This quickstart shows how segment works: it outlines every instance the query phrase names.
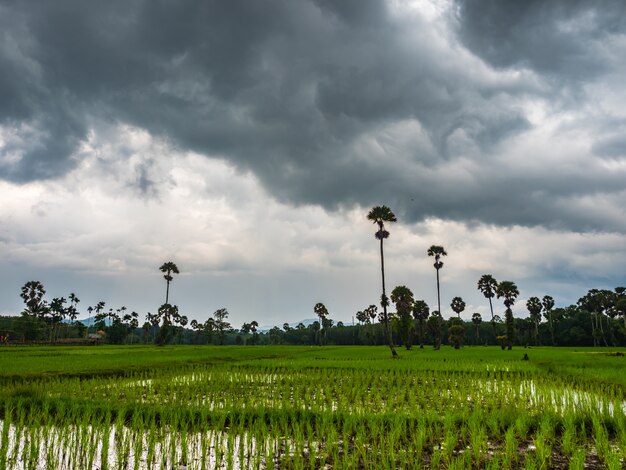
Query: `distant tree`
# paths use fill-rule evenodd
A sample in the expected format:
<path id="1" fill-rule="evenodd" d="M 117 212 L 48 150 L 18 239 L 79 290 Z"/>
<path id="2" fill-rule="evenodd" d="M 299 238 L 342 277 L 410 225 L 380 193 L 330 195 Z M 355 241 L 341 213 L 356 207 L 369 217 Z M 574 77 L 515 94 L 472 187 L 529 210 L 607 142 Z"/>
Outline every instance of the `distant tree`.
<path id="1" fill-rule="evenodd" d="M 71 321 L 72 323 L 76 321 L 78 314 L 77 306 L 80 301 L 80 300 L 74 293 L 70 293 L 68 297 L 70 304 L 67 308 L 67 316 Z"/>
<path id="2" fill-rule="evenodd" d="M 314 313 L 318 316 L 319 320 L 320 328 L 316 331 L 317 335 L 316 341 L 318 345 L 322 345 L 322 337 L 325 336 L 326 331 L 325 322 L 329 313 L 327 309 L 323 303 L 319 302 L 314 306 Z"/>
<path id="3" fill-rule="evenodd" d="M 441 340 L 443 323 L 443 319 L 439 311 L 433 311 L 427 322 L 427 326 L 433 338 L 434 346 L 436 350 L 440 349 L 441 345 Z"/>
<path id="4" fill-rule="evenodd" d="M 309 328 L 312 330 L 314 338 L 313 342 L 315 345 L 319 345 L 319 341 L 318 339 L 320 334 L 321 326 L 320 322 L 316 320 L 310 324 Z"/>
<path id="5" fill-rule="evenodd" d="M 244 347 L 247 343 L 247 338 L 251 331 L 251 327 L 250 323 L 243 323 L 242 327 L 241 327 L 240 331 L 243 335 L 243 337 Z"/>
<path id="6" fill-rule="evenodd" d="M 539 344 L 538 338 L 539 332 L 539 324 L 541 320 L 542 304 L 538 297 L 533 296 L 528 299 L 526 303 L 527 311 L 528 309 L 530 319 L 533 326 L 533 330 L 534 344 L 537 345 Z"/>
<path id="7" fill-rule="evenodd" d="M 407 350 L 411 350 L 414 332 L 412 318 L 411 314 L 413 309 L 414 299 L 413 292 L 407 287 L 402 285 L 394 288 L 391 294 L 391 299 L 396 306 L 396 311 L 398 315 L 399 335 Z"/>
<path id="8" fill-rule="evenodd" d="M 615 289 L 616 295 L 616 300 L 615 307 L 617 314 L 621 316 L 623 320 L 624 324 L 624 331 L 626 334 L 626 288 L 622 287 L 618 287 Z"/>
<path id="9" fill-rule="evenodd" d="M 380 241 L 380 249 L 382 285 L 381 305 L 383 309 L 383 321 L 385 326 L 385 330 L 389 347 L 393 357 L 397 356 L 394 346 L 387 309 L 389 305 L 389 300 L 386 295 L 383 246 L 383 241 L 389 237 L 389 232 L 385 229 L 384 222 L 392 223 L 397 221 L 396 217 L 389 207 L 384 205 L 372 207 L 366 218 L 378 225 L 378 230 L 374 236 Z"/>
<path id="10" fill-rule="evenodd" d="M 494 319 L 494 314 L 493 310 L 492 299 L 496 294 L 497 286 L 498 284 L 496 280 L 492 275 L 488 274 L 484 274 L 478 281 L 478 288 L 482 293 L 484 297 L 488 299 L 490 308 L 491 316 L 491 322 L 495 336 L 496 332 L 496 323 Z"/>
<path id="11" fill-rule="evenodd" d="M 252 335 L 252 344 L 257 344 L 259 338 L 258 327 L 259 326 L 257 321 L 253 320 L 250 324 L 250 328 Z"/>
<path id="12" fill-rule="evenodd" d="M 430 315 L 430 310 L 428 304 L 423 300 L 416 300 L 413 305 L 413 318 L 417 321 L 418 325 L 418 336 L 421 350 L 424 345 L 425 324 L 428 319 Z"/>
<path id="13" fill-rule="evenodd" d="M 179 270 L 176 264 L 170 261 L 163 263 L 159 268 L 161 272 L 165 273 L 163 277 L 166 281 L 166 295 L 165 304 L 169 304 L 169 287 L 170 283 L 173 279 L 172 274 L 179 274 Z"/>
<path id="14" fill-rule="evenodd" d="M 543 313 L 544 317 L 548 322 L 552 345 L 555 346 L 556 344 L 554 332 L 554 320 L 552 311 L 555 303 L 553 298 L 549 295 L 545 295 L 542 300 Z"/>
<path id="15" fill-rule="evenodd" d="M 476 340 L 476 344 L 480 343 L 479 342 L 479 332 L 480 326 L 482 322 L 482 317 L 480 313 L 477 312 L 472 314 L 472 323 L 474 324 L 475 330 Z"/>
<path id="16" fill-rule="evenodd" d="M 452 310 L 456 313 L 457 313 L 457 317 L 460 318 L 460 314 L 464 311 L 466 305 L 462 298 L 460 297 L 454 297 L 450 305 Z"/>
<path id="17" fill-rule="evenodd" d="M 172 324 L 175 318 L 177 318 L 179 314 L 177 306 L 166 303 L 159 307 L 158 312 L 154 318 L 157 325 L 162 321 L 160 326 L 158 339 L 157 343 L 159 346 L 163 346 L 168 343 L 172 335 Z"/>
<path id="18" fill-rule="evenodd" d="M 44 297 L 46 292 L 42 283 L 38 281 L 29 281 L 22 287 L 20 296 L 23 300 L 26 306 L 25 313 L 42 318 L 47 312 L 47 306 Z"/>
<path id="19" fill-rule="evenodd" d="M 275 326 L 269 330 L 268 334 L 269 340 L 271 344 L 279 344 L 282 342 L 283 332 L 279 327 Z"/>
<path id="20" fill-rule="evenodd" d="M 178 320 L 178 324 L 180 325 L 179 336 L 179 344 L 181 344 L 183 340 L 185 332 L 185 328 L 189 321 L 187 316 L 185 315 L 181 315 Z"/>
<path id="21" fill-rule="evenodd" d="M 447 256 L 447 253 L 443 247 L 436 245 L 432 245 L 427 251 L 428 256 L 434 256 L 435 260 L 434 266 L 436 270 L 437 289 L 438 307 L 438 311 L 441 315 L 440 285 L 439 274 L 439 270 L 443 267 L 444 263 L 440 260 L 443 256 Z"/>
<path id="22" fill-rule="evenodd" d="M 452 317 L 448 323 L 448 339 L 451 345 L 456 349 L 460 349 L 463 344 L 463 341 L 465 333 L 465 328 L 463 320 L 458 317 Z"/>
<path id="23" fill-rule="evenodd" d="M 231 329 L 231 324 L 228 322 L 226 320 L 229 314 L 226 308 L 221 308 L 217 310 L 213 313 L 214 321 L 214 328 L 217 332 L 220 345 L 224 345 L 224 340 L 226 336 L 227 331 Z"/>
<path id="24" fill-rule="evenodd" d="M 57 341 L 58 337 L 58 333 L 59 327 L 61 323 L 66 317 L 66 309 L 65 305 L 67 301 L 65 298 L 61 297 L 59 298 L 53 298 L 49 305 L 48 314 L 50 326 L 50 341 L 53 342 Z"/>
<path id="25" fill-rule="evenodd" d="M 511 281 L 503 281 L 498 284 L 496 292 L 498 298 L 504 298 L 503 302 L 506 308 L 505 315 L 506 337 L 506 343 L 508 350 L 512 349 L 513 344 L 515 337 L 515 326 L 513 314 L 511 308 L 514 305 L 515 301 L 519 295 L 519 291 L 515 283 Z"/>

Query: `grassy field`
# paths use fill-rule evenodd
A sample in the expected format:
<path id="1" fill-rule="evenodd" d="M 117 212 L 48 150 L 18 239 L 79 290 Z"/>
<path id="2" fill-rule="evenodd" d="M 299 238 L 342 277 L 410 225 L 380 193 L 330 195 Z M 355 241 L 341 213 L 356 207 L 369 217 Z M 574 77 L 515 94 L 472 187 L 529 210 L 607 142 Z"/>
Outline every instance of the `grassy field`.
<path id="1" fill-rule="evenodd" d="M 626 350 L 534 348 L 503 351 L 492 346 L 402 351 L 395 361 L 384 347 L 125 347 L 0 347 L 0 468 L 375 468 L 626 468 Z"/>

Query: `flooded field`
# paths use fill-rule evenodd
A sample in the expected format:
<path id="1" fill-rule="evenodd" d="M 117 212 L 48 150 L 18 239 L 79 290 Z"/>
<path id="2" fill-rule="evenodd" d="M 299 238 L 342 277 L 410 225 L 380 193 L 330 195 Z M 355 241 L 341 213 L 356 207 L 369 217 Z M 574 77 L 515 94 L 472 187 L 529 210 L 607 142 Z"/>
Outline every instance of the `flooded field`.
<path id="1" fill-rule="evenodd" d="M 0 469 L 126 468 L 131 469 L 362 468 L 624 468 L 626 460 L 626 390 L 614 371 L 626 371 L 623 357 L 600 358 L 590 362 L 564 350 L 555 357 L 553 352 L 532 351 L 544 362 L 525 362 L 494 348 L 477 348 L 464 351 L 408 351 L 400 360 L 391 360 L 383 348 L 326 348 L 259 350 L 258 358 L 232 347 L 230 360 L 219 360 L 208 347 L 204 361 L 185 361 L 157 367 L 97 370 L 67 373 L 62 370 L 39 374 L 3 376 L 0 407 Z M 565 361 L 560 374 L 554 371 L 551 361 Z"/>

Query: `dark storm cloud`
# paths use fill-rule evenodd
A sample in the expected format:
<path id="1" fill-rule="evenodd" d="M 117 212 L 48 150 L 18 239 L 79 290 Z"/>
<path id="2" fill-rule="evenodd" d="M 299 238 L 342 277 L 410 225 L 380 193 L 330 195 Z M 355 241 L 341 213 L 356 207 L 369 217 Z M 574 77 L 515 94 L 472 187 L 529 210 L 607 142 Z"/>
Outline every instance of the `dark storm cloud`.
<path id="1" fill-rule="evenodd" d="M 554 75 L 560 80 L 578 81 L 604 72 L 612 65 L 606 63 L 598 46 L 613 34 L 622 34 L 626 26 L 626 4 L 621 0 L 604 0 L 593 2 L 583 0 L 533 1 L 457 0 L 460 7 L 460 36 L 473 52 L 497 67 L 529 67 L 540 72 Z"/>
<path id="2" fill-rule="evenodd" d="M 67 0 L 41 3 L 4 1 L 1 5 L 0 88 L 0 125 L 17 135 L 0 153 L 0 177 L 17 182 L 57 177 L 73 167 L 78 145 L 99 122 L 131 124 L 167 139 L 174 146 L 228 159 L 239 168 L 252 171 L 274 196 L 292 203 L 317 203 L 329 208 L 355 204 L 394 203 L 396 210 L 415 221 L 429 215 L 502 224 L 556 225 L 577 229 L 607 229 L 607 217 L 564 212 L 562 201 L 604 191 L 614 198 L 614 177 L 590 172 L 569 177 L 559 169 L 550 172 L 550 182 L 531 174 L 507 173 L 506 167 L 492 164 L 503 142 L 532 128 L 520 105 L 525 98 L 565 91 L 569 85 L 554 77 L 598 75 L 611 64 L 585 45 L 585 40 L 598 40 L 621 29 L 618 2 L 596 11 L 583 2 L 569 5 L 514 2 L 507 11 L 500 2 L 468 2 L 461 5 L 458 17 L 446 20 L 458 25 L 459 37 L 472 52 L 498 68 L 532 68 L 538 75 L 551 74 L 548 87 L 520 78 L 498 78 L 456 44 L 453 36 L 418 16 L 408 21 L 379 1 L 229 1 L 91 2 Z M 420 132 L 405 145 L 394 142 L 393 127 L 407 122 L 416 124 Z M 137 188 L 147 196 L 154 185 L 145 167 L 138 167 Z M 474 160 L 478 166 L 460 181 L 453 176 L 462 159 Z M 586 29 L 577 35 L 568 31 L 587 18 Z M 623 230 L 616 222 L 608 229 Z"/>

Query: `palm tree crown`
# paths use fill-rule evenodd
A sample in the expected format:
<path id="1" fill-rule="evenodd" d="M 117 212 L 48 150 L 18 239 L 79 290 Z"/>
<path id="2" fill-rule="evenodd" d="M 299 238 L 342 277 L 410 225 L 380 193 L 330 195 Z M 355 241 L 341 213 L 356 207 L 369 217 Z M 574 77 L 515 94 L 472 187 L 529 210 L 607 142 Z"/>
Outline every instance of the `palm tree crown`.
<path id="1" fill-rule="evenodd" d="M 509 310 L 511 306 L 514 305 L 515 301 L 519 295 L 519 291 L 515 283 L 511 281 L 503 281 L 498 284 L 496 292 L 498 298 L 504 297 L 503 303 Z"/>
<path id="2" fill-rule="evenodd" d="M 460 319 L 460 313 L 464 311 L 466 304 L 461 297 L 454 297 L 450 305 L 452 309 L 457 315 Z"/>
<path id="3" fill-rule="evenodd" d="M 179 270 L 176 264 L 170 261 L 160 266 L 160 271 L 166 274 L 163 276 L 167 283 L 165 304 L 169 304 L 169 285 L 173 278 L 172 273 L 179 274 Z"/>
<path id="4" fill-rule="evenodd" d="M 389 232 L 384 229 L 384 222 L 396 222 L 397 218 L 390 208 L 384 205 L 380 206 L 376 206 L 370 210 L 367 216 L 367 219 L 372 221 L 378 225 L 379 229 L 375 235 L 377 239 L 383 239 L 388 238 Z"/>
<path id="5" fill-rule="evenodd" d="M 441 256 L 447 256 L 447 252 L 445 250 L 442 246 L 432 245 L 427 251 L 428 256 L 434 256 L 435 260 L 434 267 L 438 270 L 443 267 L 443 263 L 441 260 Z"/>

